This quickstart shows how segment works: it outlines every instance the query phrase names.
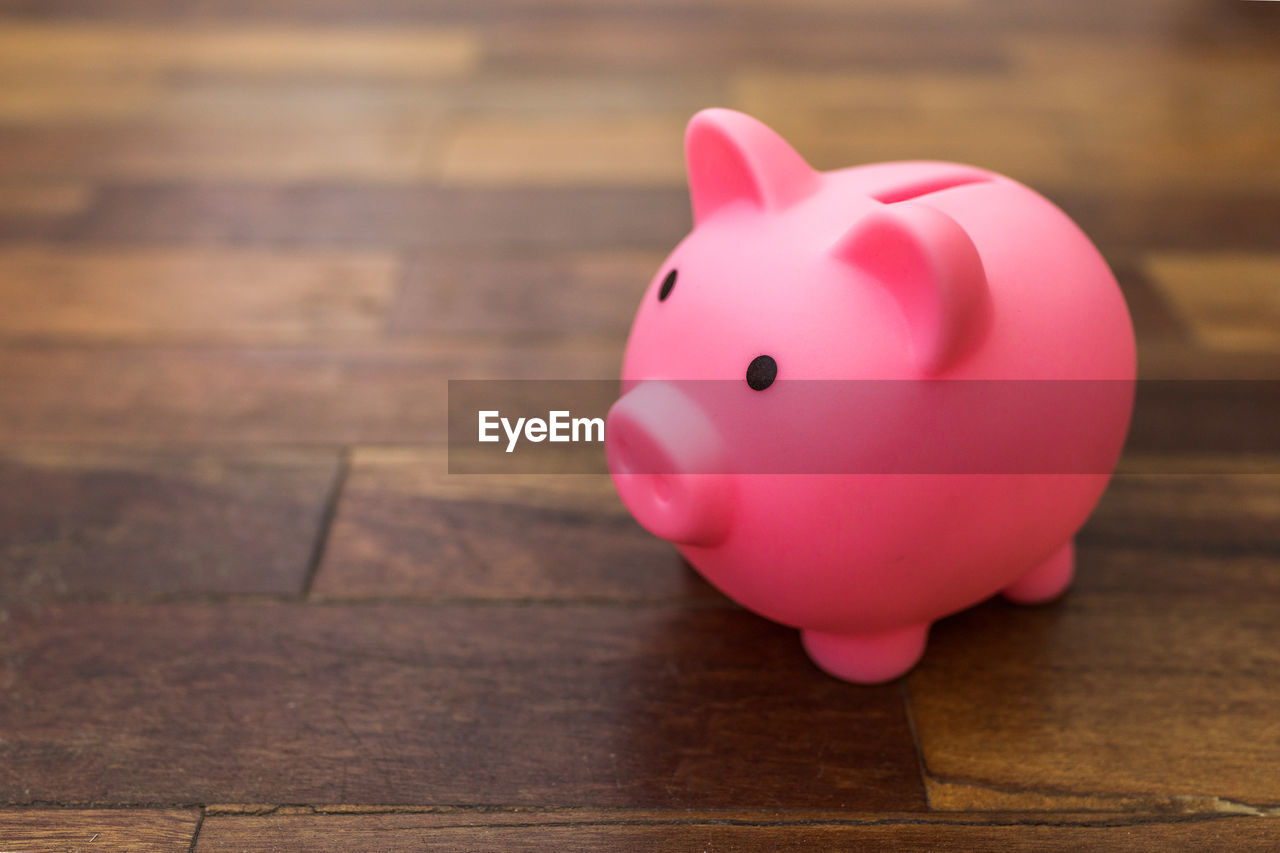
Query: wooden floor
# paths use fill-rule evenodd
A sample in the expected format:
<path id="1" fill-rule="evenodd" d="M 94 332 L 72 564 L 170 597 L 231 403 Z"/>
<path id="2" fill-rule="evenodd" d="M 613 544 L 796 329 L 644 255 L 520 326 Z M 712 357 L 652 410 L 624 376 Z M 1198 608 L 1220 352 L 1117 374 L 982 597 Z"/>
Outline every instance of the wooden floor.
<path id="1" fill-rule="evenodd" d="M 1280 380 L 1280 3 L 1216 0 L 1027 3 L 1023 0 L 696 0 L 0 0 L 0 804 L 0 850 L 310 850 L 1277 849 L 1280 838 L 1280 426 L 1183 402 L 1138 412 L 1147 432 L 1079 540 L 1079 584 L 1062 602 L 1036 609 L 990 602 L 937 624 L 922 665 L 900 683 L 859 689 L 818 673 L 793 634 L 730 605 L 624 513 L 606 477 L 451 477 L 444 472 L 447 378 L 613 378 L 640 290 L 690 223 L 681 156 L 682 123 L 704 105 L 744 108 L 777 127 L 819 168 L 916 157 L 964 160 L 1013 175 L 1058 201 L 1096 240 L 1120 276 L 1135 317 L 1145 378 Z M 1204 421 L 1226 432 L 1215 447 L 1159 438 Z"/>

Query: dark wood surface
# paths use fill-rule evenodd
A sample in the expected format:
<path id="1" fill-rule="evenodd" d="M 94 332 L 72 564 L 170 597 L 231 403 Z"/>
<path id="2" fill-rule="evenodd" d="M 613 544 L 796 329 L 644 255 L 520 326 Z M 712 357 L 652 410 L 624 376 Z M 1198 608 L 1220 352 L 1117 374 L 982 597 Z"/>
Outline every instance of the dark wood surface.
<path id="1" fill-rule="evenodd" d="M 1266 849 L 1280 846 L 1280 463 L 1275 405 L 1253 404 L 1280 374 L 1280 4 L 1229 0 L 1030 4 L 1016 0 L 594 2 L 590 0 L 182 0 L 0 0 L 0 850 L 317 850 Z M 914 157 L 968 161 L 1026 180 L 1072 214 L 1112 262 L 1133 312 L 1144 378 L 1240 381 L 1215 403 L 1158 388 L 1144 396 L 1123 468 L 1080 537 L 1078 583 L 1063 601 L 1034 609 L 992 601 L 938 623 L 922 664 L 904 680 L 868 689 L 832 681 L 807 662 L 794 633 L 739 610 L 630 520 L 604 476 L 447 474 L 446 380 L 471 378 L 614 379 L 636 300 L 663 255 L 690 227 L 679 142 L 689 114 L 710 104 L 744 108 L 777 127 L 819 168 Z"/>
<path id="2" fill-rule="evenodd" d="M 1264 849 L 1274 843 L 1275 833 L 1265 822 L 1238 818 L 1156 818 L 1137 820 L 1128 815 L 986 815 L 979 821 L 940 815 L 888 814 L 855 817 L 828 813 L 683 813 L 677 821 L 663 813 L 589 812 L 498 815 L 487 814 L 294 814 L 259 816 L 207 816 L 197 851 L 333 850 L 337 843 L 360 849 L 567 851 L 638 850 L 884 851 L 991 850 L 1033 851 L 1215 849 Z"/>

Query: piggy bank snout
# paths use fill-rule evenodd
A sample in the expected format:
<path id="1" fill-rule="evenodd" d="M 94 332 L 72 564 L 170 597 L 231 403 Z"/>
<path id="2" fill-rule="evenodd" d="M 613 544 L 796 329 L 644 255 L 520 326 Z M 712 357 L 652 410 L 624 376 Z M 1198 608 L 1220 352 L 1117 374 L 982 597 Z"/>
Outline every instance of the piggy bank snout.
<path id="1" fill-rule="evenodd" d="M 656 536 L 679 544 L 709 546 L 719 543 L 727 536 L 733 509 L 732 480 L 726 468 L 727 458 L 721 437 L 702 407 L 685 393 L 668 383 L 653 381 L 640 383 L 615 403 L 608 415 L 606 430 L 606 458 L 621 500 L 638 522 Z"/>

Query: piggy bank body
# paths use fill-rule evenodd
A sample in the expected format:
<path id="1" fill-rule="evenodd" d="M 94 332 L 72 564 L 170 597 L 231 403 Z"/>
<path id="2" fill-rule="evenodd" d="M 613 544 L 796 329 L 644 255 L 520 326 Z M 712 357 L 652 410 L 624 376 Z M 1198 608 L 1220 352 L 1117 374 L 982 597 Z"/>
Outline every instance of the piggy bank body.
<path id="1" fill-rule="evenodd" d="M 623 394 L 608 415 L 606 450 L 612 475 L 625 505 L 650 532 L 674 542 L 691 565 L 730 598 L 766 617 L 800 629 L 807 653 L 825 671 L 854 682 L 871 683 L 898 677 L 919 661 L 931 622 L 1001 592 L 1017 602 L 1046 602 L 1067 588 L 1075 565 L 1072 539 L 1102 494 L 1122 446 L 1131 411 L 1135 356 L 1132 328 L 1123 297 L 1105 262 L 1084 234 L 1054 205 L 1018 182 L 977 168 L 934 162 L 885 163 L 817 173 L 774 132 L 745 114 L 709 109 L 691 120 L 685 142 L 695 226 L 656 273 L 638 311 L 623 362 Z"/>

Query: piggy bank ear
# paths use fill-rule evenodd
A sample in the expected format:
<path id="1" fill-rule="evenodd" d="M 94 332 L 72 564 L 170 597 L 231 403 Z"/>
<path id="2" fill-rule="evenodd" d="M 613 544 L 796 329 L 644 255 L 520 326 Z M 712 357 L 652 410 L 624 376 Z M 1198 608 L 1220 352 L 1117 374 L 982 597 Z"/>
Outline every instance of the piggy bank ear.
<path id="1" fill-rule="evenodd" d="M 926 373 L 938 374 L 967 353 L 983 336 L 988 315 L 989 293 L 984 268 L 973 242 L 958 223 L 945 214 L 925 204 L 902 202 L 880 207 L 860 219 L 836 244 L 833 251 L 841 260 L 875 277 L 896 299 L 907 321 L 914 351 Z"/>
<path id="2" fill-rule="evenodd" d="M 700 111 L 692 118 L 686 130 L 685 153 L 695 225 L 704 221 L 725 206 L 735 202 L 745 201 L 761 209 L 778 209 L 795 201 L 817 188 L 817 175 L 801 157 L 777 134 L 761 122 L 740 112 L 719 108 Z"/>

